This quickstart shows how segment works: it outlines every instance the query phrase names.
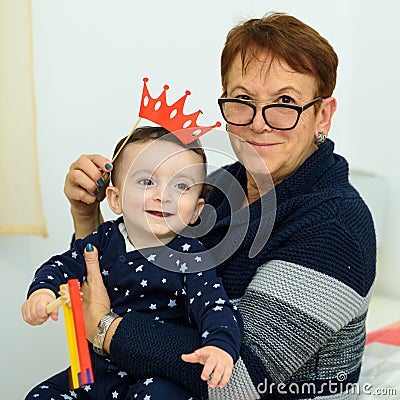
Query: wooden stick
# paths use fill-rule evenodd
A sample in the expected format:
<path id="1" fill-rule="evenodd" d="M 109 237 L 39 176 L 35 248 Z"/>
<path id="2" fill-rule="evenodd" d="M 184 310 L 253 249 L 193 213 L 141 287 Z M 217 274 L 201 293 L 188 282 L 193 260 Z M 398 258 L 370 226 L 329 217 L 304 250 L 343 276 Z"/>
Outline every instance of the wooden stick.
<path id="1" fill-rule="evenodd" d="M 59 291 L 60 297 L 59 297 L 52 302 L 50 303 L 46 306 L 46 310 L 47 314 L 51 314 L 50 313 L 55 311 L 56 310 L 61 306 L 65 304 L 70 304 L 70 298 L 67 284 L 63 284 L 65 285 L 60 285 L 60 289 Z"/>
<path id="2" fill-rule="evenodd" d="M 49 314 L 55 311 L 60 307 L 63 305 L 63 301 L 61 296 L 50 303 L 46 306 L 46 310 L 47 314 Z"/>
<path id="3" fill-rule="evenodd" d="M 141 120 L 140 116 L 138 119 L 127 136 L 123 143 L 117 152 L 111 160 L 112 164 L 125 146 L 129 139 L 132 135 L 136 129 L 139 124 Z M 107 182 L 110 177 L 110 175 L 108 172 L 104 172 L 102 176 L 103 179 L 105 183 Z"/>
<path id="4" fill-rule="evenodd" d="M 140 116 L 132 128 L 130 132 L 121 146 L 117 152 L 114 156 L 111 162 L 113 163 L 130 138 L 139 124 L 141 120 Z"/>

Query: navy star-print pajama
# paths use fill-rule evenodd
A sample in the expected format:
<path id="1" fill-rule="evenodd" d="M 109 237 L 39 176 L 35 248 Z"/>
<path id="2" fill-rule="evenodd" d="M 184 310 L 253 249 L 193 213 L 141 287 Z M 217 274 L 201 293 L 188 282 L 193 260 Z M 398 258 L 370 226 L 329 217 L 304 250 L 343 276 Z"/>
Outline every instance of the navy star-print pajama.
<path id="1" fill-rule="evenodd" d="M 239 353 L 241 333 L 233 312 L 233 305 L 229 302 L 221 281 L 217 275 L 210 255 L 202 244 L 196 239 L 179 235 L 167 245 L 132 251 L 127 251 L 127 239 L 124 235 L 123 222 L 121 217 L 116 221 L 109 221 L 99 226 L 98 230 L 84 239 L 77 239 L 70 250 L 52 258 L 38 269 L 27 295 L 40 288 L 48 288 L 58 293 L 59 285 L 65 283 L 67 279 L 77 278 L 83 283 L 86 273 L 83 255 L 86 244 L 91 243 L 99 250 L 100 268 L 110 298 L 112 310 L 121 316 L 133 310 L 151 315 L 156 321 L 183 324 L 193 323 L 198 327 L 203 346 L 212 345 L 219 347 L 228 352 L 236 360 Z M 103 357 L 93 353 L 92 358 L 95 383 L 71 392 L 68 383 L 68 370 L 64 371 L 39 385 L 30 392 L 26 399 L 95 399 L 112 398 L 153 400 L 162 398 L 172 389 L 176 399 L 188 399 L 192 396 L 174 383 L 160 377 L 149 378 L 151 382 L 145 379 L 140 381 L 120 370 Z M 178 398 L 178 391 L 183 396 Z M 170 387 L 166 393 L 166 386 Z"/>

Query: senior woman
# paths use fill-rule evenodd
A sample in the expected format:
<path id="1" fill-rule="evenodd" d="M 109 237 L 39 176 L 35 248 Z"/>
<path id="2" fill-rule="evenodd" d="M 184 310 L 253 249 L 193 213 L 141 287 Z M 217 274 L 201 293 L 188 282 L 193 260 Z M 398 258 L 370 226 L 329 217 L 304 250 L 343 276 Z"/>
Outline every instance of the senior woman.
<path id="1" fill-rule="evenodd" d="M 103 345 L 113 364 L 136 377 L 160 376 L 172 380 L 189 389 L 199 398 L 237 399 L 280 398 L 347 398 L 346 389 L 358 380 L 365 340 L 365 319 L 375 276 L 376 250 L 374 226 L 369 210 L 348 179 L 348 164 L 344 158 L 334 153 L 334 143 L 327 138 L 337 103 L 332 94 L 336 84 L 337 56 L 328 42 L 310 27 L 292 16 L 280 13 L 271 13 L 260 19 L 252 19 L 238 25 L 229 32 L 221 57 L 222 96 L 218 101 L 230 135 L 231 143 L 239 161 L 222 169 L 236 179 L 244 189 L 246 199 L 237 209 L 226 206 L 226 197 L 232 194 L 212 189 L 207 203 L 215 209 L 217 218 L 213 228 L 200 239 L 211 249 L 222 240 L 236 214 L 248 210 L 252 222 L 262 221 L 261 202 L 273 192 L 259 190 L 256 177 L 261 171 L 252 161 L 259 156 L 271 174 L 276 198 L 276 217 L 270 236 L 254 257 L 249 257 L 249 249 L 256 238 L 256 230 L 248 229 L 236 251 L 220 263 L 218 270 L 229 297 L 238 307 L 244 319 L 244 335 L 240 358 L 235 366 L 231 381 L 224 389 L 212 390 L 199 378 L 199 365 L 182 362 L 181 355 L 199 347 L 200 341 L 195 329 L 169 324 L 159 324 L 143 315 L 133 312 L 114 320 L 107 332 Z M 87 155 L 79 158 L 71 167 L 66 179 L 65 192 L 70 202 L 77 237 L 83 236 L 95 229 L 102 218 L 95 195 L 103 172 L 110 168 L 110 161 L 98 155 Z M 84 291 L 88 337 L 90 341 L 100 319 L 109 311 L 108 297 L 102 284 L 97 262 L 97 252 L 86 253 L 88 265 L 88 281 Z M 220 170 L 211 177 L 215 186 L 224 174 Z"/>

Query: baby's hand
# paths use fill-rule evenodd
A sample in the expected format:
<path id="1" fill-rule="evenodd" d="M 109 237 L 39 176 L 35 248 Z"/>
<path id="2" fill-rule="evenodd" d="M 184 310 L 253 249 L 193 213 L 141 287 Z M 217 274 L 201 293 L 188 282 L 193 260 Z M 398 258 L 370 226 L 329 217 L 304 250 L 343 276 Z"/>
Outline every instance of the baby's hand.
<path id="1" fill-rule="evenodd" d="M 229 380 L 232 374 L 233 364 L 233 359 L 226 351 L 214 346 L 206 346 L 196 350 L 190 354 L 184 354 L 181 356 L 183 361 L 193 363 L 199 363 L 204 365 L 203 372 L 202 370 L 201 378 L 205 381 L 212 375 L 209 385 L 213 389 L 217 387 L 217 385 L 221 388 L 225 387 Z"/>
<path id="2" fill-rule="evenodd" d="M 39 289 L 31 294 L 27 300 L 23 303 L 22 308 L 22 314 L 24 321 L 31 325 L 39 325 L 43 323 L 50 317 L 54 320 L 58 320 L 58 309 L 49 315 L 47 314 L 46 310 L 46 306 L 50 303 L 55 300 L 56 296 L 51 290 L 47 289 Z"/>

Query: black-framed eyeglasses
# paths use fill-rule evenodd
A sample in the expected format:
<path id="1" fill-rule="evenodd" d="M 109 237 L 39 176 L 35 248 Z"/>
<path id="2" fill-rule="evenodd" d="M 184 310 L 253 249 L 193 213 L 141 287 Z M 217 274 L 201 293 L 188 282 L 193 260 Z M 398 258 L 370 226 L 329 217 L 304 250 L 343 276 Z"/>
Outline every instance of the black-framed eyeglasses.
<path id="1" fill-rule="evenodd" d="M 270 128 L 278 130 L 290 130 L 295 128 L 299 120 L 301 113 L 324 98 L 320 96 L 302 106 L 280 103 L 274 103 L 263 106 L 261 110 L 264 121 Z M 260 101 L 245 100 L 236 98 L 219 98 L 218 103 L 224 120 L 229 124 L 237 126 L 245 126 L 251 124 L 256 116 L 257 108 L 256 103 L 264 103 Z"/>

